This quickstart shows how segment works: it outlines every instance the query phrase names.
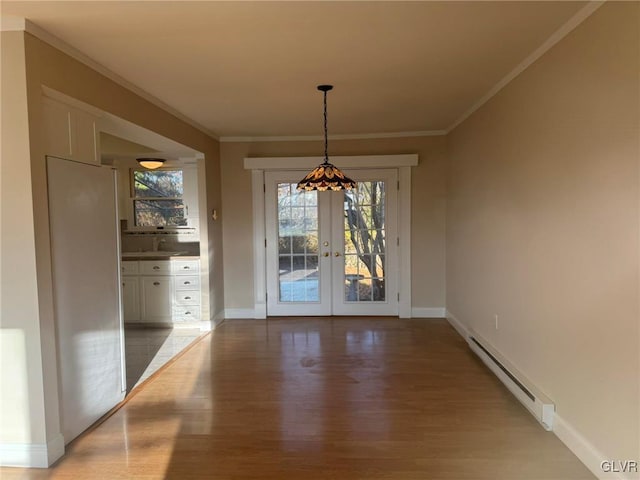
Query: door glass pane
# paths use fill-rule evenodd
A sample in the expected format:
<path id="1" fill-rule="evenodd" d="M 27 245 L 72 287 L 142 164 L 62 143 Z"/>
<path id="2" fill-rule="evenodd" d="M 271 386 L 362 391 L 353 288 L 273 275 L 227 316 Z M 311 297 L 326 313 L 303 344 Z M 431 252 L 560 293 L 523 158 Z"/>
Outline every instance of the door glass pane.
<path id="1" fill-rule="evenodd" d="M 319 302 L 318 268 L 317 191 L 303 192 L 296 191 L 296 183 L 278 183 L 278 220 L 279 278 L 279 302 Z"/>
<path id="2" fill-rule="evenodd" d="M 385 280 L 385 257 L 386 249 L 385 226 L 385 181 L 369 181 L 367 182 L 358 182 L 358 190 L 345 192 L 344 207 L 344 297 L 346 302 L 363 302 L 386 301 Z"/>

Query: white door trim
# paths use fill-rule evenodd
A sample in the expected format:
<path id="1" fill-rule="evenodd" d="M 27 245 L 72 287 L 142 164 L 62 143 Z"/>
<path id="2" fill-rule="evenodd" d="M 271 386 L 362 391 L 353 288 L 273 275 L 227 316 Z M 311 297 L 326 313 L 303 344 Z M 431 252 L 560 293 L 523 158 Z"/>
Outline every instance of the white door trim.
<path id="1" fill-rule="evenodd" d="M 265 319 L 267 314 L 266 297 L 266 240 L 265 217 L 265 185 L 264 170 L 252 170 L 252 177 L 253 217 L 253 224 L 254 266 L 254 319 Z"/>
<path id="2" fill-rule="evenodd" d="M 343 168 L 397 168 L 399 181 L 398 204 L 399 209 L 398 228 L 400 248 L 399 253 L 399 318 L 411 318 L 411 167 L 418 164 L 418 154 L 407 154 L 405 155 L 378 155 L 331 157 L 331 161 Z M 299 170 L 304 171 L 312 168 L 322 161 L 321 157 L 253 157 L 244 159 L 244 168 L 252 171 L 254 271 L 254 319 L 266 319 L 266 252 L 265 243 L 266 239 L 265 220 L 265 183 L 264 174 L 266 170 Z"/>

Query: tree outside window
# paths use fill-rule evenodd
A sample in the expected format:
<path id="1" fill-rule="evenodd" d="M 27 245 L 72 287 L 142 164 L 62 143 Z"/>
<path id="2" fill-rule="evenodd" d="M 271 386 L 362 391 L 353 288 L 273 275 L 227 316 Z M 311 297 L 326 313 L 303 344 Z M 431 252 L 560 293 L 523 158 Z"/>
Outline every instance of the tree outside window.
<path id="1" fill-rule="evenodd" d="M 162 170 L 136 170 L 132 172 L 134 218 L 136 226 L 141 227 L 176 226 L 187 226 L 183 196 L 184 192 L 183 183 L 183 170 L 174 170 L 164 169 Z"/>

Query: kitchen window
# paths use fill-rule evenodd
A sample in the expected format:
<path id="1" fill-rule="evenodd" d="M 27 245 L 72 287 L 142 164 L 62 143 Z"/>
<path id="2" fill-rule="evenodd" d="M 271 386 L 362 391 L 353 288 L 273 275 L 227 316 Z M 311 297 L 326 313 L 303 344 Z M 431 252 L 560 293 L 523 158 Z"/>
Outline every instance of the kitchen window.
<path id="1" fill-rule="evenodd" d="M 158 170 L 132 170 L 132 194 L 134 221 L 136 227 L 187 226 L 187 214 L 184 199 L 184 192 L 183 173 L 182 169 L 162 169 Z"/>

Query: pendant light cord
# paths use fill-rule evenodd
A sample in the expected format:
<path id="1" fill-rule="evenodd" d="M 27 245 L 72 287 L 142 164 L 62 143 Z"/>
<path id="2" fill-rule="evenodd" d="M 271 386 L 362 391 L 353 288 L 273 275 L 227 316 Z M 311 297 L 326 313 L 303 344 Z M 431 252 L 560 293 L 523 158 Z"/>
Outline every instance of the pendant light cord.
<path id="1" fill-rule="evenodd" d="M 327 90 L 323 91 L 324 97 L 324 144 L 325 156 L 324 163 L 327 164 L 329 163 L 328 154 L 328 137 L 327 116 Z"/>

